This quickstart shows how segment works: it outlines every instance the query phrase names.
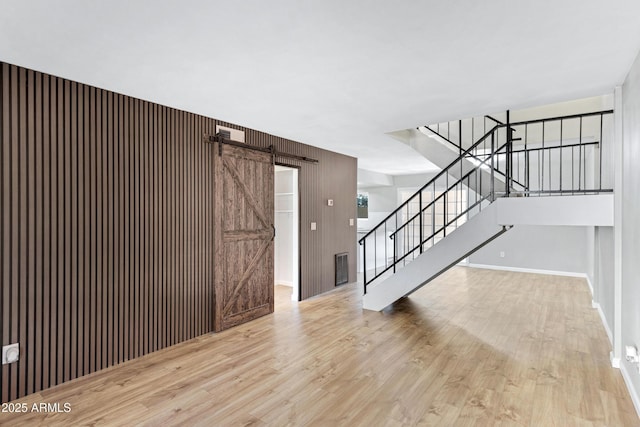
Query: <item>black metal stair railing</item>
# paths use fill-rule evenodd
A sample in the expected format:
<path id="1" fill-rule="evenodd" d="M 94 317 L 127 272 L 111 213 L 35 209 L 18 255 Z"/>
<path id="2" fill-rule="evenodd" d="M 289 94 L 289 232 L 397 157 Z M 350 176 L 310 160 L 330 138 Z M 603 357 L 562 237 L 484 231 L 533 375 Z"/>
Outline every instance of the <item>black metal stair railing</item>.
<path id="1" fill-rule="evenodd" d="M 496 183 L 503 186 L 502 191 L 507 192 L 508 179 L 502 183 L 495 178 L 495 171 L 500 165 L 498 154 L 506 155 L 507 132 L 497 123 L 494 127 L 440 172 L 363 237 L 359 242 L 363 247 L 363 257 L 365 292 L 367 285 L 387 273 L 395 272 L 446 236 L 465 221 L 468 216 L 480 210 L 489 203 L 496 191 Z M 486 157 L 474 165 L 467 160 L 468 155 L 479 148 L 495 154 Z"/>
<path id="2" fill-rule="evenodd" d="M 456 229 L 498 197 L 570 194 L 592 194 L 612 191 L 612 179 L 609 165 L 612 158 L 611 150 L 605 150 L 605 142 L 612 139 L 612 110 L 590 113 L 516 122 L 510 122 L 507 111 L 507 124 L 491 118 L 497 123 L 476 141 L 460 152 L 459 156 L 358 241 L 363 248 L 363 261 L 365 293 L 369 284 L 402 268 Z"/>

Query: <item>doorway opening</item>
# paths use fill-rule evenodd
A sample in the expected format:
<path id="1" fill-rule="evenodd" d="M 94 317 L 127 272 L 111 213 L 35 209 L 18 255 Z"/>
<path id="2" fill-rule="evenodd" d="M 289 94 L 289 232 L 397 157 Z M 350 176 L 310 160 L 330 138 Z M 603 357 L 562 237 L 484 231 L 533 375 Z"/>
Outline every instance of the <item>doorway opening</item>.
<path id="1" fill-rule="evenodd" d="M 298 168 L 281 165 L 275 165 L 274 191 L 275 203 L 274 221 L 276 232 L 274 243 L 274 286 L 282 285 L 292 287 L 291 300 L 300 301 L 300 278 L 299 217 L 299 201 Z"/>

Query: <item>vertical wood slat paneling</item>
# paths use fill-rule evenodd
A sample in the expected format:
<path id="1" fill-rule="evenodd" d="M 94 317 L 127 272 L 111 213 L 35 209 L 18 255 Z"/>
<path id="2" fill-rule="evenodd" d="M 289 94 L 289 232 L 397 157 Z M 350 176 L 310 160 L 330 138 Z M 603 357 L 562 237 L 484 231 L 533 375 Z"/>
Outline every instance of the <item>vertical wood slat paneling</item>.
<path id="1" fill-rule="evenodd" d="M 28 256 L 26 277 L 28 282 L 27 289 L 27 307 L 34 307 L 28 312 L 27 335 L 27 345 L 31 352 L 35 353 L 36 310 L 36 289 L 37 273 L 35 232 L 37 228 L 36 217 L 36 187 L 35 183 L 37 175 L 36 161 L 35 120 L 35 77 L 33 71 L 27 70 L 27 100 L 26 104 L 27 112 L 27 197 L 27 256 Z M 28 393 L 33 393 L 35 386 L 35 357 L 32 357 L 26 367 L 27 373 L 26 389 Z"/>
<path id="2" fill-rule="evenodd" d="M 319 159 L 318 165 L 278 157 L 277 162 L 300 167 L 301 209 L 301 256 L 302 298 L 306 298 L 333 288 L 333 269 L 325 272 L 328 261 L 336 252 L 349 252 L 354 263 L 350 276 L 355 277 L 355 229 L 342 226 L 355 216 L 355 159 L 273 136 L 7 64 L 0 63 L 0 191 L 0 275 L 3 285 L 0 295 L 0 332 L 2 344 L 21 343 L 21 361 L 3 366 L 0 372 L 0 399 L 5 402 L 211 331 L 213 320 L 213 169 L 214 152 L 211 145 L 202 143 L 202 133 L 214 133 L 216 123 L 245 131 L 247 143 Z M 352 209 L 328 215 L 323 203 L 325 196 L 352 205 Z M 331 179 L 338 163 L 353 175 Z M 317 221 L 321 232 L 308 231 L 309 221 Z M 352 179 L 354 189 L 342 189 Z"/>
<path id="3" fill-rule="evenodd" d="M 17 243 L 19 258 L 18 286 L 17 290 L 20 315 L 19 316 L 18 334 L 20 342 L 27 343 L 28 319 L 28 297 L 29 293 L 28 280 L 28 233 L 29 228 L 28 217 L 23 216 L 28 213 L 28 197 L 29 193 L 28 182 L 28 156 L 29 152 L 27 122 L 27 73 L 25 69 L 19 69 L 19 81 L 23 84 L 19 84 L 18 91 L 19 95 L 18 106 L 19 145 L 17 149 L 18 153 L 18 169 L 19 214 L 23 220 L 19 222 L 18 233 L 19 239 Z M 18 393 L 22 395 L 26 393 L 26 376 L 28 363 L 24 363 L 19 366 Z"/>
<path id="4" fill-rule="evenodd" d="M 98 152 L 99 148 L 97 138 L 97 101 L 95 88 L 89 88 L 87 103 L 89 107 L 86 112 L 85 120 L 88 124 L 87 140 L 89 141 L 89 157 L 88 170 L 90 195 L 89 200 L 89 225 L 88 230 L 89 240 L 89 266 L 90 270 L 88 281 L 90 288 L 88 328 L 88 335 L 86 341 L 89 350 L 86 373 L 96 371 L 99 337 L 97 329 L 98 317 L 99 285 L 98 252 L 98 224 L 97 219 L 98 215 L 97 178 Z"/>
<path id="5" fill-rule="evenodd" d="M 69 116 L 71 137 L 70 154 L 70 168 L 71 186 L 70 197 L 71 237 L 70 241 L 71 255 L 71 265 L 69 275 L 71 279 L 69 292 L 70 308 L 69 313 L 70 353 L 70 369 L 67 375 L 69 379 L 77 377 L 78 365 L 78 317 L 79 313 L 78 300 L 78 287 L 79 251 L 78 247 L 81 236 L 79 232 L 78 210 L 79 196 L 78 162 L 80 142 L 78 136 L 78 98 L 77 94 L 78 84 L 72 81 L 71 83 L 70 118 Z"/>
<path id="6" fill-rule="evenodd" d="M 7 208 L 10 212 L 10 219 L 9 226 L 5 229 L 5 233 L 10 233 L 10 242 L 8 254 L 18 254 L 19 228 L 17 224 L 19 216 L 19 172 L 18 158 L 19 148 L 18 131 L 19 127 L 18 120 L 19 116 L 18 103 L 19 96 L 18 91 L 18 70 L 13 68 L 9 71 L 10 85 L 10 116 L 9 120 L 10 132 L 10 156 L 10 200 Z M 9 342 L 15 342 L 19 339 L 18 326 L 20 319 L 18 272 L 19 256 L 12 256 L 11 259 L 8 301 L 9 327 Z M 19 395 L 16 386 L 19 380 L 17 374 L 19 368 L 15 365 L 8 366 L 9 396 L 14 399 Z"/>
<path id="7" fill-rule="evenodd" d="M 43 131 L 42 108 L 43 104 L 42 97 L 42 74 L 35 75 L 33 104 L 35 133 L 34 137 L 35 143 L 34 180 L 34 213 L 35 217 L 34 242 L 35 269 L 34 286 L 35 309 L 32 336 L 34 340 L 33 349 L 35 356 L 32 360 L 33 364 L 31 369 L 31 390 L 42 389 L 42 357 L 43 303 L 43 289 L 41 285 L 43 281 L 43 246 L 44 242 L 43 229 L 43 191 L 44 187 L 43 178 L 43 152 L 42 135 Z"/>
<path id="8" fill-rule="evenodd" d="M 97 154 L 96 179 L 97 207 L 96 213 L 97 231 L 96 235 L 97 243 L 96 247 L 97 257 L 97 310 L 98 318 L 96 322 L 96 369 L 106 365 L 106 307 L 107 301 L 106 296 L 106 261 L 108 256 L 106 252 L 106 206 L 105 202 L 106 194 L 104 190 L 106 183 L 106 175 L 105 170 L 107 161 L 105 136 L 106 132 L 105 122 L 106 108 L 106 101 L 103 91 L 98 89 L 96 93 L 96 150 Z"/>
<path id="9" fill-rule="evenodd" d="M 122 239 L 122 218 L 121 214 L 122 198 L 121 186 L 122 172 L 122 163 L 121 116 L 120 106 L 121 102 L 119 94 L 113 94 L 112 106 L 113 114 L 113 181 L 112 185 L 113 201 L 113 271 L 113 278 L 114 282 L 113 291 L 113 317 L 112 321 L 113 325 L 114 342 L 112 359 L 114 364 L 121 362 L 122 338 L 123 331 L 121 321 L 122 293 L 122 266 L 124 262 L 121 245 Z"/>
<path id="10" fill-rule="evenodd" d="M 188 135 L 195 130 L 194 115 L 2 63 L 0 67 L 0 190 L 0 278 L 3 284 L 0 294 L 0 333 L 3 345 L 18 342 L 22 349 L 20 362 L 2 366 L 0 373 L 0 399 L 4 402 L 104 368 L 210 331 L 209 317 L 203 313 L 202 297 L 210 301 L 210 289 L 201 278 L 213 276 L 211 272 L 193 270 L 213 268 L 210 263 L 183 258 L 179 267 L 177 242 L 182 240 L 193 255 L 205 252 L 206 221 L 192 220 L 212 198 L 204 190 L 211 168 L 202 167 L 212 160 L 203 154 L 201 135 Z M 178 129 L 184 119 L 193 121 L 182 135 Z"/>
<path id="11" fill-rule="evenodd" d="M 83 330 L 83 344 L 82 353 L 83 369 L 79 375 L 85 375 L 91 372 L 91 329 L 92 321 L 91 317 L 92 309 L 92 297 L 94 290 L 95 282 L 91 280 L 92 262 L 91 254 L 93 238 L 91 231 L 91 217 L 93 212 L 91 203 L 94 192 L 92 190 L 91 168 L 92 162 L 91 155 L 93 151 L 91 136 L 91 123 L 90 88 L 83 85 L 83 128 L 84 156 L 82 164 L 83 166 L 84 204 L 81 209 L 83 210 L 84 240 L 83 258 L 84 266 L 84 276 L 82 280 L 84 291 L 84 300 L 83 305 L 84 309 Z"/>
<path id="12" fill-rule="evenodd" d="M 8 161 L 8 152 L 9 144 L 4 142 L 9 140 L 8 131 L 8 125 L 9 121 L 8 116 L 9 109 L 8 84 L 9 79 L 6 76 L 10 68 L 5 64 L 0 64 L 0 124 L 0 137 L 3 143 L 0 146 L 0 250 L 2 254 L 8 253 L 8 248 L 5 231 L 8 227 L 9 221 L 10 220 L 8 198 L 10 193 L 10 189 L 8 183 L 10 168 Z M 0 257 L 0 280 L 3 285 L 0 289 L 0 310 L 4 313 L 8 313 L 8 290 L 10 289 L 9 262 L 9 257 Z M 0 393 L 4 396 L 9 396 L 9 390 L 8 369 L 0 369 Z M 0 336 L 3 341 L 10 336 L 8 330 L 9 322 L 4 315 L 0 315 Z"/>
<path id="13" fill-rule="evenodd" d="M 70 289 L 72 279 L 71 264 L 71 239 L 76 230 L 71 230 L 71 215 L 72 211 L 71 200 L 72 191 L 71 186 L 71 126 L 70 122 L 71 118 L 71 82 L 63 80 L 62 121 L 61 126 L 62 136 L 59 140 L 62 144 L 62 166 L 60 170 L 62 177 L 62 185 L 59 189 L 62 203 L 60 214 L 62 226 L 59 232 L 62 238 L 63 246 L 61 268 L 59 280 L 59 288 L 63 291 L 59 303 L 60 312 L 62 319 L 62 331 L 60 350 L 58 354 L 60 370 L 59 376 L 63 382 L 71 379 L 71 330 L 70 321 L 73 313 L 70 298 L 71 294 Z"/>
<path id="14" fill-rule="evenodd" d="M 52 103 L 55 115 L 52 115 L 53 128 L 52 141 L 52 152 L 55 148 L 55 155 L 52 155 L 52 163 L 54 167 L 52 174 L 52 193 L 53 197 L 52 204 L 52 221 L 53 227 L 52 240 L 53 244 L 52 257 L 52 290 L 54 294 L 52 300 L 52 321 L 51 336 L 54 343 L 52 347 L 52 375 L 51 384 L 57 384 L 62 382 L 62 368 L 64 349 L 63 319 L 64 309 L 63 297 L 64 271 L 63 265 L 64 259 L 64 210 L 63 175 L 64 167 L 63 160 L 64 148 L 63 122 L 64 98 L 63 81 L 54 77 L 53 82 L 54 90 L 51 95 L 55 98 Z"/>
<path id="15" fill-rule="evenodd" d="M 44 141 L 52 141 L 50 115 L 51 96 L 50 91 L 50 77 L 42 74 L 42 107 L 41 112 L 42 116 L 42 168 L 43 172 L 42 189 L 42 212 L 43 216 L 42 237 L 42 243 L 43 273 L 41 285 L 42 291 L 42 310 L 40 361 L 41 370 L 40 386 L 35 388 L 44 389 L 49 387 L 51 374 L 49 361 L 45 358 L 45 350 L 50 348 L 51 308 L 52 295 L 50 286 L 52 282 L 51 269 L 51 238 L 52 234 L 51 211 L 51 144 L 44 144 Z"/>

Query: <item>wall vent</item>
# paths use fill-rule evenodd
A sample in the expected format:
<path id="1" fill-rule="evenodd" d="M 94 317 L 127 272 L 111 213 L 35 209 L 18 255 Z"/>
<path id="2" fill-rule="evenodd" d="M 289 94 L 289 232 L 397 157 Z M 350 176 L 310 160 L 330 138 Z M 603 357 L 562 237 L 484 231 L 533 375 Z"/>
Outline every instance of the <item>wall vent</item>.
<path id="1" fill-rule="evenodd" d="M 335 276 L 336 286 L 348 283 L 348 253 L 340 253 L 335 255 Z"/>

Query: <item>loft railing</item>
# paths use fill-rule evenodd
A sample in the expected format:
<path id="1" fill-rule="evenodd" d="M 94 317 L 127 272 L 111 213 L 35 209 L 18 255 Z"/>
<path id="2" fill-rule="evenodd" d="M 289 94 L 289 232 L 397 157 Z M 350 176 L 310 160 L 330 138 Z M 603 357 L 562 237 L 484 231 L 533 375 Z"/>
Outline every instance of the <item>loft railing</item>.
<path id="1" fill-rule="evenodd" d="M 487 122 L 489 121 L 499 125 L 506 125 L 503 122 L 489 115 L 486 115 L 480 119 L 474 118 L 458 120 L 454 122 L 440 123 L 433 125 L 427 125 L 422 127 L 437 138 L 459 151 L 459 155 L 463 155 L 464 147 L 468 147 L 472 144 L 467 142 L 474 137 L 474 129 L 478 128 L 477 122 L 481 122 L 481 127 L 486 132 Z M 484 155 L 478 155 L 473 150 L 464 157 L 474 159 L 470 161 L 477 163 L 481 161 Z M 504 181 L 506 176 L 505 171 L 501 170 L 501 165 L 497 163 L 495 173 Z M 523 184 L 514 179 L 515 184 L 522 186 Z M 513 142 L 519 140 L 519 138 L 513 138 Z M 457 132 L 452 132 L 452 126 Z M 424 133 L 419 126 L 418 130 Z M 512 132 L 515 130 L 511 128 Z M 455 142 L 451 138 L 456 140 Z"/>
<path id="2" fill-rule="evenodd" d="M 369 284 L 402 268 L 480 211 L 498 197 L 569 194 L 592 194 L 612 191 L 611 165 L 612 153 L 608 147 L 612 138 L 612 110 L 510 123 L 508 111 L 506 124 L 491 118 L 496 124 L 464 150 L 460 149 L 460 155 L 358 241 L 363 246 L 363 260 L 365 293 Z M 460 147 L 465 146 L 460 138 Z"/>
<path id="3" fill-rule="evenodd" d="M 523 138 L 512 146 L 510 152 L 511 178 L 524 183 L 525 189 L 512 192 L 528 196 L 561 194 L 592 194 L 613 191 L 613 153 L 611 147 L 613 139 L 613 109 L 596 112 L 509 123 L 512 128 Z"/>
<path id="4" fill-rule="evenodd" d="M 496 124 L 500 125 L 504 125 L 505 121 L 496 118 L 490 115 L 486 115 L 481 117 L 475 117 L 440 123 L 421 126 L 430 132 L 436 135 L 448 143 L 453 147 L 459 150 L 460 154 L 472 145 L 483 135 L 492 129 Z"/>

